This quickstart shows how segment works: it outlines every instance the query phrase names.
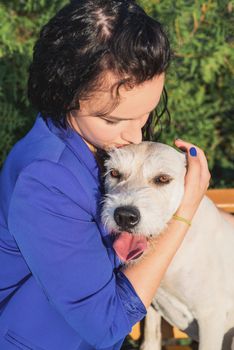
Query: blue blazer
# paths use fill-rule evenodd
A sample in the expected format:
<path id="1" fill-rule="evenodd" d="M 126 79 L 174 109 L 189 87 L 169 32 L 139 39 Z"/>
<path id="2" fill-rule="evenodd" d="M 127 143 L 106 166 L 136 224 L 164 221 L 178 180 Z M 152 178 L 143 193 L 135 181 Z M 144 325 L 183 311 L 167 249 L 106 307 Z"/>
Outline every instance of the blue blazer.
<path id="1" fill-rule="evenodd" d="M 30 350 L 81 350 L 102 349 L 115 350 L 119 349 L 125 336 L 130 332 L 133 325 L 145 316 L 146 310 L 126 276 L 119 269 L 120 263 L 112 248 L 112 240 L 100 222 L 100 205 L 101 191 L 98 166 L 92 153 L 79 135 L 71 129 L 65 130 L 56 127 L 49 119 L 48 123 L 39 115 L 31 131 L 14 146 L 5 163 L 0 176 L 0 350 L 25 349 Z"/>

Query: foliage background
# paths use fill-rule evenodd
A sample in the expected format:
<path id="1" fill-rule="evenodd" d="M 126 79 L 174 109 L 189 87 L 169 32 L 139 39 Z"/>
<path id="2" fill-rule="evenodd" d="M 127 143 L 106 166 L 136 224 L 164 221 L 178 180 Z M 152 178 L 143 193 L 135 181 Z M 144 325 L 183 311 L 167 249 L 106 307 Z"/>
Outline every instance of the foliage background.
<path id="1" fill-rule="evenodd" d="M 169 107 L 172 119 L 171 128 L 162 132 L 161 141 L 171 144 L 176 137 L 191 141 L 203 148 L 208 158 L 213 179 L 212 187 L 234 187 L 234 74 L 234 1 L 220 0 L 137 0 L 150 15 L 162 22 L 170 38 L 174 54 L 174 58 L 167 75 L 166 85 L 169 97 Z M 33 45 L 36 39 L 41 26 L 60 8 L 68 1 L 65 0 L 0 0 L 0 136 L 0 166 L 15 142 L 27 132 L 34 122 L 36 113 L 29 104 L 26 91 L 28 67 L 31 61 Z"/>

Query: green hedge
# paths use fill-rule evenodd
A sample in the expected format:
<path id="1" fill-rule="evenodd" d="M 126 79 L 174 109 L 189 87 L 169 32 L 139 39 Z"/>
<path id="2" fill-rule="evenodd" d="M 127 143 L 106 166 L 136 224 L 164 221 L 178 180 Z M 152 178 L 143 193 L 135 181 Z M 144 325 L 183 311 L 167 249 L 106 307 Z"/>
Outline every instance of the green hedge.
<path id="1" fill-rule="evenodd" d="M 161 141 L 172 144 L 176 136 L 200 145 L 206 152 L 213 178 L 212 186 L 219 187 L 234 187 L 234 82 L 233 78 L 234 68 L 234 52 L 233 48 L 234 28 L 234 7 L 232 1 L 166 0 L 138 0 L 149 14 L 162 22 L 170 38 L 175 55 L 167 75 L 166 85 L 169 97 L 169 107 L 172 119 L 171 128 L 162 132 Z M 61 7 L 68 1 L 62 0 L 55 0 L 51 1 L 43 0 L 10 0 L 0 2 L 0 58 L 1 62 L 0 67 L 0 163 L 1 165 L 13 144 L 30 128 L 34 121 L 35 115 L 27 100 L 26 93 L 27 72 L 32 53 L 32 48 L 41 26 Z"/>

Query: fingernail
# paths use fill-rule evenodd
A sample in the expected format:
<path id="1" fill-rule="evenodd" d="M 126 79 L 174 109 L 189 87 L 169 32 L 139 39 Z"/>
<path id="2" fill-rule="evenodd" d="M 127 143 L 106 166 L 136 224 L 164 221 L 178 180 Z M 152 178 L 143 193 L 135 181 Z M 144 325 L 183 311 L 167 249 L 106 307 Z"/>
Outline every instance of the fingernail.
<path id="1" fill-rule="evenodd" d="M 191 156 L 194 157 L 198 156 L 197 155 L 197 151 L 195 147 L 191 147 L 189 151 Z"/>

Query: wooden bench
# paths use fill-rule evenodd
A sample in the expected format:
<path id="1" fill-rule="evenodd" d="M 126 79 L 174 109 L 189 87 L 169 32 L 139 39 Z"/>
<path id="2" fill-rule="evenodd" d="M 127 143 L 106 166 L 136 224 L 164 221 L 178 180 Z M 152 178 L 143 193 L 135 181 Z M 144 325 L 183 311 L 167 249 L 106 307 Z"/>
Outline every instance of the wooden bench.
<path id="1" fill-rule="evenodd" d="M 225 211 L 233 214 L 234 212 L 234 188 L 229 188 L 231 189 L 211 189 L 207 191 L 207 195 L 217 206 L 219 208 Z"/>
<path id="2" fill-rule="evenodd" d="M 207 195 L 217 206 L 219 208 L 227 212 L 234 214 L 234 188 L 229 189 L 211 189 L 207 191 Z M 182 332 L 175 327 L 171 327 L 167 322 L 163 320 L 162 325 L 162 335 L 164 339 L 169 337 L 180 338 L 188 338 L 186 334 Z M 140 325 L 140 321 L 132 329 L 132 333 L 131 331 L 130 336 L 133 340 L 137 340 L 141 337 Z M 183 346 L 184 347 L 174 346 L 166 346 L 166 350 L 189 350 L 192 348 Z"/>

